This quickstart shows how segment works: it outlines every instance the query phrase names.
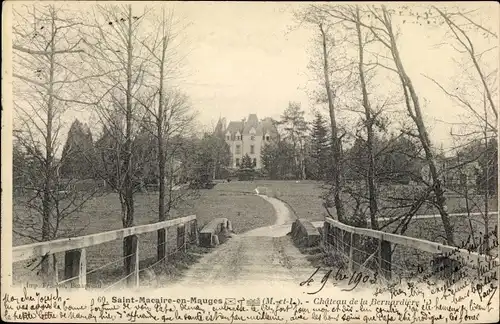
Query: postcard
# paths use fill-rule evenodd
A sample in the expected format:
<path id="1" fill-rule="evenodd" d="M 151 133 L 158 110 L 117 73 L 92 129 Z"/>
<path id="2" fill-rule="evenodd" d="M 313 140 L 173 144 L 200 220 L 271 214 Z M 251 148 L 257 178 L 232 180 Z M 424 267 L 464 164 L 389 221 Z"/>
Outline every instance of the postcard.
<path id="1" fill-rule="evenodd" d="M 499 7 L 495 2 L 360 2 L 6 1 L 3 7 L 2 90 L 1 319 L 6 322 L 275 323 L 496 323 L 499 319 L 498 199 Z"/>

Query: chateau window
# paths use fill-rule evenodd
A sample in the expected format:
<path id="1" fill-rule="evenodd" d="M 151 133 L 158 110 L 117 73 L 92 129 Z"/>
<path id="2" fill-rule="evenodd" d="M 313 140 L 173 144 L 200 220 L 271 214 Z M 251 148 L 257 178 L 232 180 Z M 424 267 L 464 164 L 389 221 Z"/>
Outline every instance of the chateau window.
<path id="1" fill-rule="evenodd" d="M 269 135 L 266 135 L 265 138 L 266 141 L 269 141 L 270 139 Z"/>
<path id="2" fill-rule="evenodd" d="M 241 154 L 241 149 L 240 145 L 236 145 L 236 154 Z"/>
<path id="3" fill-rule="evenodd" d="M 256 167 L 257 161 L 255 157 L 253 160 L 253 166 Z"/>
<path id="4" fill-rule="evenodd" d="M 239 167 L 240 165 L 240 159 L 238 158 L 236 158 L 236 167 Z"/>
<path id="5" fill-rule="evenodd" d="M 253 141 L 255 140 L 255 136 L 253 134 L 251 137 L 252 142 Z"/>
<path id="6" fill-rule="evenodd" d="M 251 145 L 250 148 L 250 154 L 254 154 L 255 153 L 254 150 L 254 145 Z"/>
<path id="7" fill-rule="evenodd" d="M 238 134 L 236 137 L 236 140 L 240 140 L 240 136 Z"/>
<path id="8" fill-rule="evenodd" d="M 226 137 L 226 140 L 230 140 L 230 136 L 228 134 Z"/>

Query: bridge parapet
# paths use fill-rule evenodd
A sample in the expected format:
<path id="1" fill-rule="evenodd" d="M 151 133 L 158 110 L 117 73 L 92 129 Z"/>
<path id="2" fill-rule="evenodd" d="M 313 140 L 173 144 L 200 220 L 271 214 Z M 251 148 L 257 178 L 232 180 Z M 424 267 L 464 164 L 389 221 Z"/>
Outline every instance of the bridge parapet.
<path id="1" fill-rule="evenodd" d="M 211 221 L 204 227 L 200 230 L 199 237 L 200 246 L 205 247 L 214 247 L 225 241 L 230 235 L 233 230 L 231 222 L 226 218 L 216 218 Z"/>
<path id="2" fill-rule="evenodd" d="M 316 227 L 307 219 L 302 218 L 296 220 L 292 225 L 291 233 L 293 241 L 300 246 L 311 247 L 319 244 L 321 239 L 320 233 Z"/>

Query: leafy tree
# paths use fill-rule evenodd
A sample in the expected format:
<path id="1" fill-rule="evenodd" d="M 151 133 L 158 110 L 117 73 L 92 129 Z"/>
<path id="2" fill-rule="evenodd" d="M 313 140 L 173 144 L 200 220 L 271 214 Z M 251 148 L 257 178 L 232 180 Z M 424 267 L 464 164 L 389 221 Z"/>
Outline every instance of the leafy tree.
<path id="1" fill-rule="evenodd" d="M 216 176 L 216 177 L 222 173 L 223 167 L 229 165 L 230 161 L 230 152 L 227 143 L 222 139 L 214 135 L 205 134 L 202 139 L 193 140 L 192 143 L 193 148 L 191 156 L 187 157 L 187 161 L 186 166 L 189 180 L 196 182 L 204 183 L 208 182 Z"/>
<path id="2" fill-rule="evenodd" d="M 198 151 L 196 155 L 197 157 L 197 164 L 196 162 L 192 173 L 194 182 L 205 183 L 210 181 L 212 177 L 212 166 L 215 161 L 214 161 L 212 153 L 209 148 L 207 144 L 208 144 L 209 139 L 205 138 L 198 143 Z"/>
<path id="3" fill-rule="evenodd" d="M 283 139 L 288 141 L 292 144 L 293 150 L 293 157 L 295 172 L 295 176 L 304 180 L 306 176 L 305 171 L 305 140 L 308 127 L 307 123 L 304 117 L 305 112 L 301 108 L 300 103 L 290 102 L 283 114 L 279 123 L 283 127 L 284 135 Z"/>
<path id="4" fill-rule="evenodd" d="M 213 163 L 212 167 L 213 171 L 213 179 L 220 179 L 224 177 L 224 170 L 230 165 L 231 159 L 230 147 L 225 141 L 223 136 L 219 136 L 214 134 L 214 135 L 209 136 L 208 141 L 210 151 L 212 154 Z"/>
<path id="5" fill-rule="evenodd" d="M 313 179 L 318 180 L 325 180 L 330 164 L 331 151 L 330 146 L 330 140 L 326 123 L 321 113 L 317 112 L 314 120 L 312 126 L 310 146 L 311 153 L 310 154 L 312 162 L 310 173 Z"/>
<path id="6" fill-rule="evenodd" d="M 280 179 L 291 179 L 295 178 L 293 159 L 294 153 L 292 145 L 284 141 L 277 141 L 266 144 L 262 150 L 261 157 L 264 172 L 267 174 L 268 178 L 275 180 Z"/>
<path id="7" fill-rule="evenodd" d="M 139 191 L 145 190 L 144 185 L 154 183 L 158 183 L 160 178 L 159 174 L 158 159 L 158 138 L 149 130 L 149 126 L 147 122 L 143 122 L 137 134 L 132 143 L 132 154 L 138 158 L 138 162 L 134 174 L 134 181 L 138 186 Z"/>
<path id="8" fill-rule="evenodd" d="M 70 128 L 66 142 L 63 149 L 61 161 L 62 163 L 60 170 L 61 177 L 69 178 L 86 179 L 94 177 L 94 169 L 92 165 L 95 161 L 94 147 L 93 143 L 92 134 L 89 128 L 77 119 L 75 119 Z"/>
<path id="9" fill-rule="evenodd" d="M 240 165 L 240 169 L 254 169 L 254 166 L 251 158 L 247 153 L 246 155 L 242 157 L 242 160 Z"/>
<path id="10" fill-rule="evenodd" d="M 325 180 L 329 166 L 330 151 L 329 138 L 328 132 L 325 121 L 321 113 L 317 112 L 315 115 L 315 120 L 313 121 L 311 134 L 310 147 L 310 154 L 311 160 L 309 173 L 311 174 L 311 178 L 317 180 Z"/>
<path id="11" fill-rule="evenodd" d="M 354 142 L 353 146 L 347 151 L 346 156 L 346 164 L 348 167 L 346 170 L 346 175 L 349 180 L 360 180 L 366 177 L 367 154 L 366 153 L 364 140 L 360 137 L 357 137 Z"/>
<path id="12" fill-rule="evenodd" d="M 415 141 L 406 136 L 400 136 L 398 137 L 393 137 L 387 140 L 382 141 L 378 141 L 376 161 L 376 177 L 382 182 L 402 182 L 406 183 L 411 180 L 418 181 L 420 177 L 420 170 L 423 164 L 420 155 L 421 147 Z"/>
<path id="13" fill-rule="evenodd" d="M 193 172 L 192 171 L 199 162 L 197 159 L 198 149 L 198 143 L 199 139 L 194 137 L 186 137 L 176 136 L 174 142 L 178 143 L 178 145 L 183 148 L 177 152 L 176 156 L 179 160 L 181 164 L 179 182 L 184 183 L 188 182 L 192 177 Z"/>
<path id="14" fill-rule="evenodd" d="M 261 151 L 261 159 L 263 172 L 266 174 L 268 178 L 273 180 L 278 179 L 279 169 L 279 165 L 277 164 L 278 156 L 279 152 L 278 151 L 277 144 L 273 142 L 265 145 Z"/>
<path id="15" fill-rule="evenodd" d="M 382 138 L 376 135 L 373 140 L 375 156 L 375 175 L 379 182 L 395 183 L 402 182 L 407 182 L 411 180 L 416 180 L 420 175 L 420 169 L 422 165 L 419 155 L 420 149 L 418 145 L 407 136 L 393 136 L 389 138 Z M 366 178 L 368 171 L 368 166 L 369 156 L 366 150 L 366 141 L 360 137 L 358 137 L 351 148 L 347 151 L 348 177 L 352 180 L 361 180 Z"/>

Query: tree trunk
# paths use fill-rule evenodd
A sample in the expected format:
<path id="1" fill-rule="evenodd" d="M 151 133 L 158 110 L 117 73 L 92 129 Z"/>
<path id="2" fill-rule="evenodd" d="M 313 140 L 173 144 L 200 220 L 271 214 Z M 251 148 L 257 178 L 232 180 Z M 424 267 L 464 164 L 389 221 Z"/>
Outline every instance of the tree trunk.
<path id="1" fill-rule="evenodd" d="M 125 218 L 123 223 L 123 227 L 130 227 L 134 226 L 134 198 L 133 194 L 134 188 L 132 162 L 132 124 L 133 120 L 132 91 L 132 62 L 133 58 L 132 37 L 132 9 L 130 4 L 128 7 L 128 28 L 127 51 L 127 73 L 126 108 L 126 128 L 124 168 L 125 173 L 124 178 L 124 188 L 125 192 L 124 197 L 125 209 Z M 135 240 L 132 235 L 124 239 L 124 268 L 126 276 L 133 271 L 133 254 L 135 251 Z"/>
<path id="2" fill-rule="evenodd" d="M 306 167 L 304 159 L 302 159 L 302 180 L 306 180 L 307 175 L 306 174 Z"/>
<path id="3" fill-rule="evenodd" d="M 322 36 L 323 54 L 323 60 L 324 80 L 328 101 L 330 119 L 332 134 L 331 133 L 332 141 L 332 162 L 333 166 L 332 171 L 334 191 L 334 201 L 337 213 L 337 217 L 340 222 L 344 222 L 344 215 L 345 215 L 343 203 L 340 196 L 342 187 L 341 170 L 342 170 L 341 163 L 341 147 L 339 142 L 337 126 L 333 101 L 333 96 L 331 92 L 329 76 L 329 69 L 326 39 L 326 35 L 324 30 L 322 24 L 319 24 L 319 28 Z"/>
<path id="4" fill-rule="evenodd" d="M 216 155 L 216 157 L 214 161 L 213 172 L 212 176 L 212 180 L 215 180 L 217 177 L 217 167 L 219 162 L 218 161 L 219 157 L 217 152 Z M 218 150 L 219 150 L 218 146 L 217 149 Z"/>
<path id="5" fill-rule="evenodd" d="M 485 147 L 486 164 L 485 173 L 485 183 L 484 206 L 485 204 L 484 211 L 484 236 L 485 234 L 484 243 L 484 249 L 489 252 L 489 241 L 490 237 L 489 228 L 489 204 L 490 182 L 490 174 L 489 170 L 490 166 L 490 162 L 487 127 L 488 123 L 487 105 L 484 97 L 483 98 L 484 103 L 485 123 L 484 133 Z"/>
<path id="6" fill-rule="evenodd" d="M 293 145 L 294 165 L 294 173 L 295 179 L 300 179 L 300 168 L 298 155 L 297 150 L 297 145 L 296 140 L 294 134 L 295 129 L 295 125 L 293 125 L 292 128 L 292 132 L 291 136 Z"/>
<path id="7" fill-rule="evenodd" d="M 301 180 L 305 180 L 306 178 L 305 157 L 304 146 L 302 139 L 299 140 L 300 150 L 300 165 L 299 163 L 300 169 L 300 178 Z"/>
<path id="8" fill-rule="evenodd" d="M 375 176 L 374 145 L 373 117 L 371 113 L 371 108 L 366 87 L 365 75 L 363 67 L 364 61 L 364 56 L 362 38 L 360 20 L 359 11 L 359 7 L 356 5 L 356 26 L 358 42 L 359 56 L 359 61 L 358 66 L 360 77 L 363 105 L 365 112 L 365 124 L 367 132 L 367 147 L 369 164 L 368 167 L 368 175 L 369 203 L 371 225 L 372 229 L 378 229 L 378 225 L 377 214 L 378 210 L 377 197 L 377 192 Z"/>
<path id="9" fill-rule="evenodd" d="M 123 248 L 124 254 L 125 260 L 124 258 L 125 275 L 130 275 L 127 279 L 127 283 L 133 283 L 135 279 L 135 276 L 131 275 L 134 271 L 136 266 L 136 258 L 135 254 L 136 252 L 138 239 L 137 235 L 132 235 L 127 237 L 123 241 Z"/>
<path id="10" fill-rule="evenodd" d="M 123 247 L 124 265 L 125 275 L 131 274 L 134 270 L 134 264 L 135 242 L 134 236 L 129 236 L 123 239 Z M 125 216 L 123 226 L 125 228 L 134 226 L 134 203 L 132 193 L 130 190 L 126 194 L 124 198 L 124 211 Z"/>
<path id="11" fill-rule="evenodd" d="M 159 197 L 158 204 L 159 222 L 166 221 L 165 202 L 165 187 L 166 163 L 164 141 L 164 98 L 164 69 L 167 44 L 165 36 L 163 34 L 162 45 L 162 55 L 160 63 L 159 99 L 157 122 L 158 148 L 159 187 Z M 161 229 L 157 231 L 157 261 L 164 259 L 166 255 L 165 229 Z"/>

